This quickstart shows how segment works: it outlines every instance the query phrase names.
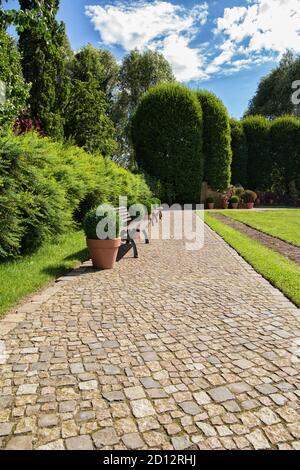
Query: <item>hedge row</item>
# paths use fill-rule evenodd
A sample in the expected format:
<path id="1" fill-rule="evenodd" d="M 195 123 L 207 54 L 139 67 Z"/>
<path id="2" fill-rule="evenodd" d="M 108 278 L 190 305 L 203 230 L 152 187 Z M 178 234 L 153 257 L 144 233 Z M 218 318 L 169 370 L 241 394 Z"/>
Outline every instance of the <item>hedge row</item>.
<path id="1" fill-rule="evenodd" d="M 286 116 L 270 121 L 262 116 L 250 116 L 239 122 L 231 119 L 232 149 L 233 153 L 232 170 L 232 183 L 250 187 L 255 190 L 268 191 L 276 186 L 281 185 L 284 192 L 288 193 L 292 184 L 300 193 L 300 120 L 291 116 Z"/>
<path id="2" fill-rule="evenodd" d="M 92 207 L 104 202 L 117 205 L 119 201 L 119 196 L 128 196 L 130 204 L 152 196 L 151 192 L 142 176 L 133 174 L 119 167 L 111 161 L 99 155 L 95 156 L 87 153 L 77 147 L 55 143 L 45 138 L 41 138 L 32 132 L 21 137 L 10 136 L 0 138 L 0 258 L 15 257 L 25 252 L 34 250 L 47 240 L 76 227 L 81 221 L 85 213 Z"/>
<path id="3" fill-rule="evenodd" d="M 294 185 L 300 196 L 300 119 L 290 116 L 278 118 L 272 122 L 270 130 L 270 148 L 272 161 L 279 171 L 285 186 L 288 191 L 291 191 L 291 185 Z"/>
<path id="4" fill-rule="evenodd" d="M 163 84 L 153 88 L 141 98 L 139 105 L 132 119 L 132 134 L 136 160 L 139 166 L 151 176 L 159 180 L 163 191 L 160 195 L 164 200 L 170 203 L 177 202 L 195 202 L 199 200 L 203 175 L 202 132 L 202 110 L 195 93 L 178 84 Z"/>
<path id="5" fill-rule="evenodd" d="M 245 133 L 241 122 L 235 119 L 230 119 L 231 135 L 231 144 L 233 157 L 231 170 L 232 172 L 232 184 L 237 185 L 239 184 L 244 187 L 247 187 L 247 142 Z"/>
<path id="6" fill-rule="evenodd" d="M 229 187 L 231 179 L 231 164 L 232 160 L 231 139 L 230 124 L 228 112 L 222 101 L 213 94 L 205 90 L 201 90 L 195 93 L 203 109 L 203 149 L 205 161 L 204 170 L 204 179 L 214 190 L 223 190 Z"/>
<path id="7" fill-rule="evenodd" d="M 230 144 L 231 138 L 228 112 L 222 102 L 214 95 L 206 91 L 195 92 L 177 84 L 164 84 L 153 88 L 143 96 L 135 113 L 132 120 L 132 138 L 134 146 L 136 160 L 140 168 L 147 172 L 155 181 L 159 180 L 162 191 L 160 196 L 169 202 L 178 202 L 183 203 L 199 201 L 202 181 L 207 181 L 211 187 L 217 190 L 224 190 L 230 185 L 232 153 Z"/>
<path id="8" fill-rule="evenodd" d="M 272 162 L 270 151 L 270 143 L 269 138 L 270 124 L 268 120 L 261 116 L 251 116 L 243 119 L 243 128 L 246 136 L 247 144 L 247 152 L 248 156 L 247 167 L 247 186 L 252 189 L 266 190 L 270 189 L 271 184 Z"/>

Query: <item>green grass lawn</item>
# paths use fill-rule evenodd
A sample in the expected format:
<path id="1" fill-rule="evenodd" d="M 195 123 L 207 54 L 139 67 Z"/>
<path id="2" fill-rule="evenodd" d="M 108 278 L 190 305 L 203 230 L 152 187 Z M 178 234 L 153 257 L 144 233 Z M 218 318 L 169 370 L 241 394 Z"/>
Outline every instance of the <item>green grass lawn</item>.
<path id="1" fill-rule="evenodd" d="M 26 256 L 12 262 L 6 262 L 0 265 L 0 314 L 5 312 L 28 295 L 36 291 L 48 283 L 59 277 L 65 272 L 88 258 L 87 254 L 85 238 L 82 231 L 74 232 L 62 237 L 55 243 L 50 243 L 44 246 L 31 256 Z"/>
<path id="2" fill-rule="evenodd" d="M 287 210 L 265 211 L 260 212 L 256 211 L 241 211 L 227 210 L 220 213 L 235 220 L 239 221 L 265 233 L 298 246 L 300 246 L 300 210 Z"/>
<path id="3" fill-rule="evenodd" d="M 300 268 L 294 263 L 283 256 L 274 252 L 255 241 L 217 220 L 213 218 L 210 214 L 205 213 L 205 222 L 244 258 L 248 263 L 252 265 L 254 269 L 279 289 L 300 308 Z"/>

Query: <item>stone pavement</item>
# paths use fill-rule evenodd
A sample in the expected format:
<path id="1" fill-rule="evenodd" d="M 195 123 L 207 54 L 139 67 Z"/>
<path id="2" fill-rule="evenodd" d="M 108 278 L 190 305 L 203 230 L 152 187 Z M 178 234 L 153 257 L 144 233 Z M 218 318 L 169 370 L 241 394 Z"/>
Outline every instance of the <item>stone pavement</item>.
<path id="1" fill-rule="evenodd" d="M 300 449 L 299 384 L 300 323 L 299 310 L 258 275 L 218 236 L 206 227 L 206 243 L 202 251 L 186 252 L 182 241 L 154 241 L 148 246 L 140 244 L 140 260 L 125 258 L 113 272 L 96 272 L 83 268 L 33 298 L 31 302 L 21 306 L 16 314 L 10 314 L 0 321 L 0 336 L 2 348 L 0 361 L 0 447 L 10 449 L 291 449 Z"/>

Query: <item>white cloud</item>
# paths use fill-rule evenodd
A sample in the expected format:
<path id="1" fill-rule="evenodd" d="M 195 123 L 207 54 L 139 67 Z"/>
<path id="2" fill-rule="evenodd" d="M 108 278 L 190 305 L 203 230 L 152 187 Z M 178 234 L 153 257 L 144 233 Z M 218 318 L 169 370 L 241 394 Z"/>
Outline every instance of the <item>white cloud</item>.
<path id="1" fill-rule="evenodd" d="M 200 4 L 191 9 L 164 1 L 157 0 L 152 2 L 124 2 L 102 6 L 98 5 L 86 6 L 86 14 L 90 17 L 95 29 L 99 32 L 103 43 L 110 46 L 121 45 L 126 52 L 136 48 L 140 50 L 153 49 L 161 51 L 172 65 L 176 78 L 181 81 L 187 81 L 204 77 L 201 49 L 190 45 L 205 23 L 208 15 L 208 7 L 207 3 Z"/>
<path id="2" fill-rule="evenodd" d="M 207 76 L 203 69 L 203 58 L 201 52 L 197 49 L 189 47 L 189 40 L 187 37 L 179 35 L 175 33 L 165 37 L 158 49 L 172 65 L 174 74 L 178 80 L 183 81 L 195 80 L 208 77 Z"/>
<path id="3" fill-rule="evenodd" d="M 244 48 L 244 54 L 264 54 L 267 52 L 276 53 L 280 55 L 287 49 L 291 49 L 300 53 L 300 0 L 252 0 L 248 7 L 243 7 L 225 8 L 223 17 L 217 19 L 217 32 L 223 34 L 229 41 L 234 42 L 236 48 L 246 40 L 248 46 Z"/>
<path id="4" fill-rule="evenodd" d="M 127 52 L 135 48 L 142 50 L 148 49 L 161 51 L 172 66 L 176 78 L 181 81 L 202 80 L 216 74 L 230 74 L 278 59 L 287 48 L 300 53 L 300 0 L 240 0 L 241 5 L 224 9 L 223 16 L 215 19 L 213 27 L 208 21 L 209 16 L 208 5 L 204 0 L 199 0 L 199 4 L 191 8 L 186 7 L 183 0 L 181 5 L 175 5 L 169 0 L 150 0 L 118 1 L 111 0 L 108 4 L 100 5 L 86 6 L 86 12 L 105 46 L 120 46 Z M 204 34 L 205 42 L 200 40 L 205 27 L 210 37 Z"/>

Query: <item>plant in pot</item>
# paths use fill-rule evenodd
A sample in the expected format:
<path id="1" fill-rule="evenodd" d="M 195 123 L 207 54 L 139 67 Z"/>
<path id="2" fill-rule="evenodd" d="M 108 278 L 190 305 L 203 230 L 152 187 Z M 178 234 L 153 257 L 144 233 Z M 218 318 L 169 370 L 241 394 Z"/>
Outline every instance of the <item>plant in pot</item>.
<path id="1" fill-rule="evenodd" d="M 232 186 L 230 186 L 226 191 L 225 190 L 221 196 L 221 207 L 224 209 L 228 209 L 230 200 L 231 198 L 235 193 L 235 188 Z"/>
<path id="2" fill-rule="evenodd" d="M 221 198 L 221 203 L 222 209 L 226 209 L 224 210 L 228 209 L 229 205 L 229 200 L 228 195 L 223 195 Z"/>
<path id="3" fill-rule="evenodd" d="M 247 189 L 243 195 L 243 200 L 246 205 L 247 209 L 253 209 L 255 203 L 257 199 L 257 195 L 254 191 L 248 190 Z"/>
<path id="4" fill-rule="evenodd" d="M 110 206 L 105 206 L 105 205 L 90 210 L 86 215 L 84 221 L 84 229 L 87 240 L 87 244 L 94 268 L 106 270 L 114 268 L 121 243 L 120 233 L 121 221 L 117 212 Z"/>
<path id="5" fill-rule="evenodd" d="M 215 203 L 215 199 L 212 197 L 208 197 L 206 201 L 207 203 L 208 209 L 210 209 L 210 210 L 214 209 Z"/>
<path id="6" fill-rule="evenodd" d="M 232 196 L 230 200 L 231 208 L 233 209 L 237 209 L 239 205 L 240 200 L 238 196 Z"/>

